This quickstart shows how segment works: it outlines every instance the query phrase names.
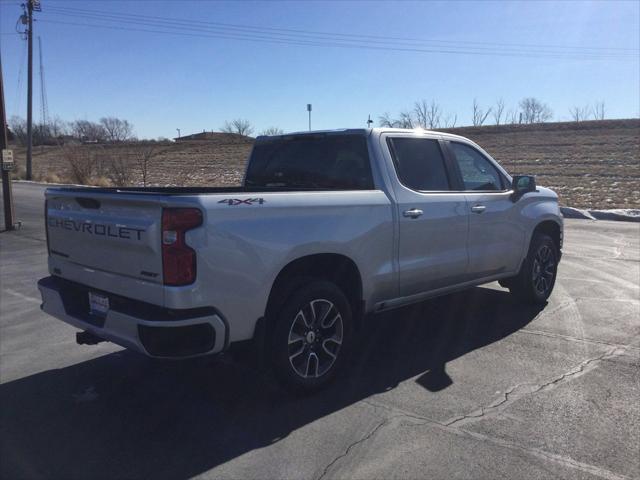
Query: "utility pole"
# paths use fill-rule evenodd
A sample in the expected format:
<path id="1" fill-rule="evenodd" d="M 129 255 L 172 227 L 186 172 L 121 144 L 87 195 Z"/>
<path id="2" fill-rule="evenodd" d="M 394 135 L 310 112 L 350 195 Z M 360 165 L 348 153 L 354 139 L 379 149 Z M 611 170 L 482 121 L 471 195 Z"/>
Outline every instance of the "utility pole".
<path id="1" fill-rule="evenodd" d="M 26 0 L 26 5 L 22 4 L 27 10 L 27 25 L 28 59 L 27 113 L 27 147 L 26 170 L 26 176 L 27 180 L 32 180 L 32 157 L 33 135 L 33 117 L 32 112 L 33 82 L 33 11 L 40 12 L 41 8 L 40 0 Z"/>
<path id="2" fill-rule="evenodd" d="M 33 95 L 33 11 L 34 9 L 33 0 L 27 0 L 27 14 L 28 28 L 27 32 L 28 52 L 28 75 L 27 98 L 27 142 L 26 165 L 26 180 L 32 180 L 32 155 L 33 133 L 32 99 Z"/>
<path id="3" fill-rule="evenodd" d="M 309 131 L 311 131 L 311 118 L 312 104 L 307 104 L 308 118 Z"/>
<path id="4" fill-rule="evenodd" d="M 5 163 L 5 155 L 8 156 L 7 120 L 4 99 L 4 91 L 2 69 L 0 56 L 0 148 L 2 155 L 1 170 L 3 195 L 4 216 L 5 230 L 11 230 L 15 229 L 14 222 L 15 215 L 14 212 L 12 190 L 12 186 L 9 167 Z"/>
<path id="5" fill-rule="evenodd" d="M 181 136 L 181 130 L 178 128 L 176 128 L 176 129 L 178 133 L 178 138 L 182 137 Z"/>
<path id="6" fill-rule="evenodd" d="M 367 124 L 368 129 L 369 128 L 371 128 L 371 124 L 373 123 L 373 119 L 372 121 L 369 113 L 368 117 Z"/>

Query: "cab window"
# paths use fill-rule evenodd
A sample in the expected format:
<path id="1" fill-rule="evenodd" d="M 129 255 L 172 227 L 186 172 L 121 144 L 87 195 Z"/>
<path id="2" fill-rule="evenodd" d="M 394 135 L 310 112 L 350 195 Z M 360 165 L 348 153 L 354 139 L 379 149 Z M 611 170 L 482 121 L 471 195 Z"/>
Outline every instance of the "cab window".
<path id="1" fill-rule="evenodd" d="M 465 191 L 499 191 L 503 190 L 505 186 L 505 182 L 499 172 L 495 167 L 484 155 L 474 148 L 465 144 L 455 142 L 451 142 L 450 147 L 460 171 Z"/>
<path id="2" fill-rule="evenodd" d="M 438 141 L 433 139 L 397 137 L 389 140 L 394 163 L 398 177 L 401 183 L 412 190 L 421 191 L 445 191 L 450 190 L 450 186 L 443 154 Z"/>

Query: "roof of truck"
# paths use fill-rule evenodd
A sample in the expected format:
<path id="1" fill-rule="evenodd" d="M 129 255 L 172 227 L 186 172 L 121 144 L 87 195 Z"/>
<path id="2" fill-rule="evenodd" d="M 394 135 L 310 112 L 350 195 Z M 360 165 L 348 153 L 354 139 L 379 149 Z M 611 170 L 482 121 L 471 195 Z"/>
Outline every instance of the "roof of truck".
<path id="1" fill-rule="evenodd" d="M 410 129 L 381 127 L 376 127 L 374 128 L 338 129 L 302 131 L 286 133 L 280 135 L 268 136 L 260 136 L 256 139 L 267 138 L 273 138 L 304 135 L 335 135 L 348 134 L 355 135 L 359 134 L 362 135 L 388 133 L 407 133 L 430 134 L 437 135 L 448 138 L 467 139 L 461 136 L 434 130 L 429 130 L 421 128 Z"/>

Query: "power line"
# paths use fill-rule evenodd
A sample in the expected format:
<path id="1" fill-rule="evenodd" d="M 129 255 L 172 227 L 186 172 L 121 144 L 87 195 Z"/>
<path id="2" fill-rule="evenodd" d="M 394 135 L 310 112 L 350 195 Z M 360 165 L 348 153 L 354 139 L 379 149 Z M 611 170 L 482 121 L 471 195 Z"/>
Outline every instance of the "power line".
<path id="1" fill-rule="evenodd" d="M 15 112 L 19 111 L 21 107 L 21 98 L 20 92 L 22 84 L 23 69 L 26 57 L 27 49 L 27 43 L 28 42 L 24 41 L 22 50 L 21 59 L 19 65 L 18 74 L 15 93 L 13 101 L 13 106 Z"/>
<path id="2" fill-rule="evenodd" d="M 46 90 L 45 81 L 43 58 L 41 37 L 38 36 L 39 67 L 40 73 L 40 100 L 41 127 L 46 127 L 48 124 L 48 106 Z"/>
<path id="3" fill-rule="evenodd" d="M 125 23 L 144 26 L 154 26 L 163 30 L 127 27 L 118 25 L 70 22 L 40 19 L 40 22 L 77 26 L 103 28 L 117 30 L 176 35 L 195 37 L 228 39 L 302 46 L 333 47 L 374 50 L 412 52 L 416 53 L 428 53 L 497 56 L 570 59 L 574 58 L 583 59 L 611 58 L 616 59 L 636 59 L 634 55 L 620 54 L 608 54 L 579 52 L 573 53 L 551 52 L 544 52 L 482 51 L 463 49 L 462 47 L 418 48 L 370 45 L 353 43 L 345 43 L 345 41 L 320 41 L 274 38 L 267 35 L 254 35 L 234 33 L 213 33 L 206 30 L 158 24 L 128 20 L 118 20 L 118 24 Z"/>
<path id="4" fill-rule="evenodd" d="M 640 52 L 638 48 L 590 46 L 553 45 L 518 43 L 514 44 L 490 42 L 464 41 L 457 41 L 404 37 L 395 37 L 378 35 L 358 34 L 270 27 L 206 21 L 190 19 L 180 19 L 138 14 L 124 14 L 97 10 L 76 8 L 72 9 L 55 6 L 51 6 L 48 10 L 66 15 L 81 16 L 105 19 L 126 20 L 137 19 L 193 28 L 198 25 L 213 28 L 229 30 L 236 30 L 252 33 L 267 33 L 272 35 L 289 36 L 295 35 L 309 37 L 317 39 L 322 38 L 336 39 L 341 36 L 342 40 L 352 39 L 369 42 L 376 40 L 395 43 L 396 42 L 413 44 L 418 43 L 435 43 L 443 45 L 464 45 L 468 46 L 477 45 L 491 46 L 505 48 L 563 49 L 568 50 L 584 50 Z"/>

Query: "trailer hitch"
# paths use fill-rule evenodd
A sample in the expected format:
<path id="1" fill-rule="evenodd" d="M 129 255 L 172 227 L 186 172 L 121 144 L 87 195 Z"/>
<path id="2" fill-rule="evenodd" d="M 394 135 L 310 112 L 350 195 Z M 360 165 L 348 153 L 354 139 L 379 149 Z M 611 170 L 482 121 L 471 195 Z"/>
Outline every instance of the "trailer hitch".
<path id="1" fill-rule="evenodd" d="M 77 344 L 82 345 L 95 345 L 102 342 L 107 341 L 100 337 L 99 337 L 88 331 L 76 332 L 76 340 Z"/>

